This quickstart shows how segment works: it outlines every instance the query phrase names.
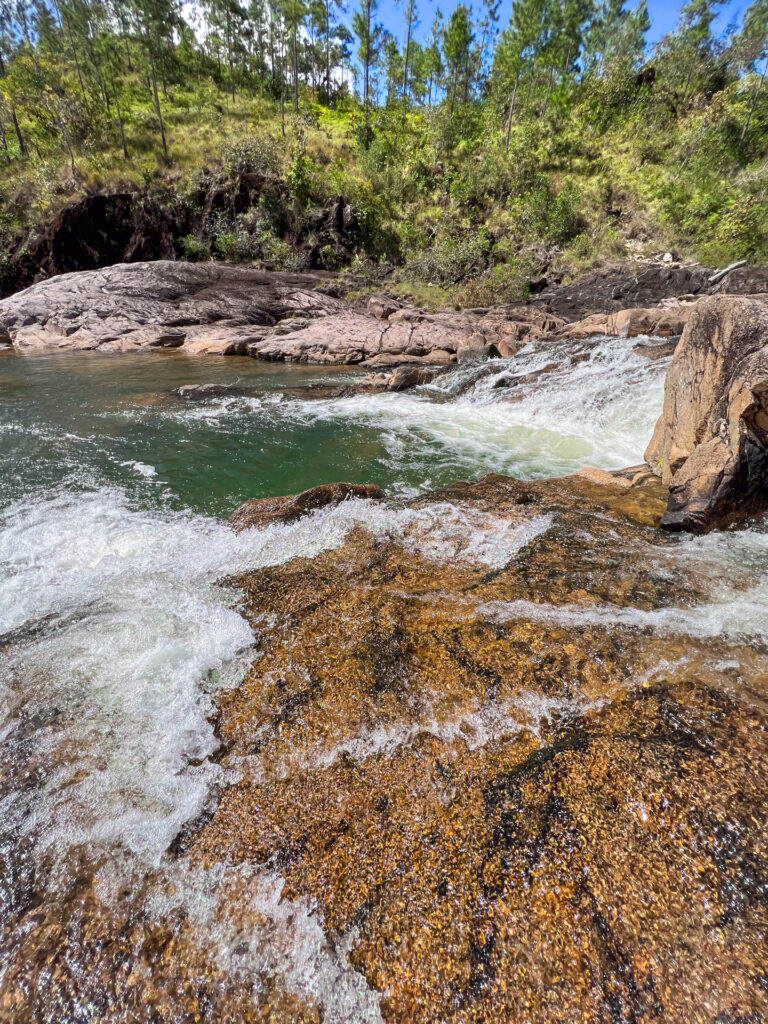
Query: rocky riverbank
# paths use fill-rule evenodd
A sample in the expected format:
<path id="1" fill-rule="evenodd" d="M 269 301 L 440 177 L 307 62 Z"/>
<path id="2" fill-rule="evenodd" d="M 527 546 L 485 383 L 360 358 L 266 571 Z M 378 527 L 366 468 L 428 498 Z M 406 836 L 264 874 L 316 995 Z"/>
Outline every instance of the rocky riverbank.
<path id="1" fill-rule="evenodd" d="M 132 263 L 52 277 L 0 302 L 0 342 L 24 352 L 64 349 L 124 352 L 171 348 L 194 354 L 249 355 L 272 361 L 369 366 L 384 370 L 404 364 L 450 365 L 512 355 L 527 343 L 540 337 L 641 336 L 678 337 L 696 304 L 713 291 L 722 294 L 727 287 L 746 294 L 768 289 L 768 275 L 753 268 L 739 268 L 713 282 L 709 272 L 680 274 L 663 268 L 613 267 L 592 293 L 590 283 L 561 286 L 543 292 L 530 303 L 450 312 L 434 312 L 406 305 L 388 296 L 375 296 L 362 305 L 340 299 L 339 283 L 332 275 L 267 272 L 224 264 L 192 264 L 161 260 L 150 263 Z M 644 300 L 647 305 L 622 305 L 630 300 Z M 614 299 L 604 296 L 608 283 Z"/>
<path id="2" fill-rule="evenodd" d="M 0 643 L 8 709 L 0 775 L 8 828 L 2 843 L 0 1021 L 194 1021 L 362 1024 L 581 1024 L 587 1021 L 759 1021 L 768 1014 L 764 972 L 768 783 L 768 631 L 765 624 L 768 547 L 761 512 L 765 507 L 765 300 L 714 296 L 685 307 L 682 336 L 670 361 L 669 339 L 646 339 L 644 313 L 616 317 L 617 337 L 607 340 L 586 323 L 575 341 L 541 337 L 515 358 L 487 360 L 487 338 L 456 348 L 457 366 L 403 365 L 364 383 L 292 384 L 270 395 L 243 381 L 176 385 L 148 395 L 146 381 L 87 423 L 39 426 L 38 453 L 64 432 L 87 466 L 66 469 L 75 489 L 36 501 L 39 473 L 2 534 L 11 573 L 0 579 L 20 611 Z M 645 465 L 523 481 L 499 474 L 398 500 L 362 484 L 321 485 L 291 497 L 248 500 L 227 525 L 210 517 L 132 507 L 111 482 L 116 462 L 144 494 L 171 487 L 170 459 L 207 464 L 206 489 L 223 450 L 210 448 L 216 432 L 236 442 L 231 460 L 280 461 L 293 419 L 336 402 L 338 416 L 378 401 L 390 421 L 434 392 L 433 408 L 483 424 L 478 443 L 490 445 L 505 411 L 523 405 L 545 430 L 541 449 L 569 445 L 573 413 L 596 420 L 598 446 L 618 452 L 633 398 L 654 404 L 669 361 L 664 407 Z M 172 263 L 150 310 L 140 284 L 78 295 L 79 325 L 68 335 L 63 305 L 53 316 L 37 289 L 74 286 L 79 277 L 54 279 L 17 298 L 12 331 L 76 341 L 156 337 L 151 330 L 249 331 L 245 316 L 303 315 L 311 327 L 358 315 L 382 327 L 398 310 L 354 310 L 301 279 L 225 269 L 215 289 L 182 265 Z M 244 447 L 243 418 L 284 406 L 279 444 Z M 393 446 L 403 461 L 415 458 L 422 440 L 406 426 Z M 693 538 L 658 528 L 704 530 L 737 522 L 742 528 Z M 78 361 L 69 353 L 60 360 L 3 360 L 24 369 Z M 114 437 L 132 418 L 138 423 L 125 452 Z M 140 445 L 171 424 L 150 458 Z M 176 355 L 121 366 L 177 365 Z M 103 376 L 112 360 L 83 358 Z M 617 388 L 630 397 L 604 413 Z M 105 467 L 87 463 L 102 444 Z M 490 324 L 488 310 L 462 315 Z M 531 440 L 522 416 L 520 449 Z M 423 390 L 400 395 L 393 382 Z"/>
<path id="3" fill-rule="evenodd" d="M 657 530 L 668 492 L 648 472 L 596 482 L 584 477 L 524 483 L 498 476 L 432 493 L 410 503 L 359 505 L 358 525 L 336 549 L 232 577 L 259 645 L 244 681 L 216 698 L 219 786 L 204 814 L 180 831 L 163 866 L 118 888 L 119 867 L 83 861 L 42 908 L 34 896 L 42 878 L 11 874 L 11 929 L 0 1007 L 7 1020 L 46 1019 L 45 1005 L 64 1018 L 84 1002 L 115 1024 L 132 1020 L 148 1005 L 160 1023 L 194 1019 L 411 1024 L 516 1021 L 532 1024 L 591 1020 L 756 1021 L 768 1013 L 764 976 L 763 866 L 767 857 L 766 655 L 757 642 L 751 571 L 732 559 L 726 589 L 719 577 L 724 563 Z M 738 622 L 725 610 L 740 592 Z"/>

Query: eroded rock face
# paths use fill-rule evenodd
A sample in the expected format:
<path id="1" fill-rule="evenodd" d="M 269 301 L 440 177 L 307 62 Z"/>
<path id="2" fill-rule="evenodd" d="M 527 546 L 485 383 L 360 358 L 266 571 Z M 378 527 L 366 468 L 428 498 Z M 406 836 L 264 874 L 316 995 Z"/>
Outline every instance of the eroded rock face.
<path id="1" fill-rule="evenodd" d="M 319 485 L 296 495 L 251 499 L 237 508 L 230 518 L 230 522 L 236 530 L 265 526 L 274 523 L 290 523 L 320 508 L 336 505 L 351 498 L 372 499 L 380 499 L 384 497 L 383 492 L 374 484 L 357 485 L 341 482 L 330 484 Z"/>
<path id="2" fill-rule="evenodd" d="M 345 304 L 315 289 L 321 280 L 308 275 L 274 273 L 220 264 L 193 264 L 159 261 L 151 263 L 122 264 L 90 272 L 68 274 L 46 280 L 0 302 L 0 330 L 5 330 L 17 350 L 70 348 L 120 352 L 172 347 L 198 354 L 247 354 L 248 346 L 264 338 L 264 330 L 292 315 L 319 316 L 343 310 Z"/>
<path id="3" fill-rule="evenodd" d="M 703 531 L 751 514 L 768 506 L 768 296 L 751 298 L 729 297 L 704 299 L 692 313 L 666 376 L 664 409 L 645 455 L 649 465 L 670 489 L 669 507 L 662 520 L 664 528 Z"/>
<path id="4" fill-rule="evenodd" d="M 730 293 L 751 294 L 768 291 L 768 269 L 752 267 L 738 267 L 719 280 L 712 282 L 713 270 L 698 266 L 684 266 L 644 265 L 623 261 L 618 261 L 592 270 L 573 282 L 548 288 L 533 298 L 532 302 L 538 307 L 571 321 L 577 321 L 594 314 L 616 313 L 623 309 L 652 307 L 666 299 Z"/>
<path id="5" fill-rule="evenodd" d="M 23 287 L 50 276 L 112 265 L 116 263 L 175 258 L 175 240 L 186 228 L 184 217 L 179 221 L 155 199 L 148 196 L 140 197 L 128 192 L 88 196 L 66 207 L 57 214 L 45 228 L 29 237 L 11 259 L 8 272 L 15 287 Z"/>
<path id="6" fill-rule="evenodd" d="M 89 195 L 68 204 L 45 225 L 28 236 L 18 237 L 3 275 L 3 287 L 12 292 L 54 275 L 100 268 L 126 262 L 174 259 L 183 252 L 182 238 L 191 233 L 206 241 L 213 251 L 223 224 L 235 224 L 237 217 L 258 206 L 263 217 L 267 209 L 272 231 L 294 249 L 307 269 L 345 265 L 353 258 L 356 241 L 357 217 L 351 205 L 341 195 L 329 198 L 322 209 L 304 219 L 299 230 L 290 211 L 290 192 L 284 180 L 242 169 L 236 173 L 203 173 L 190 200 L 171 192 L 164 198 L 131 192 L 115 192 Z"/>

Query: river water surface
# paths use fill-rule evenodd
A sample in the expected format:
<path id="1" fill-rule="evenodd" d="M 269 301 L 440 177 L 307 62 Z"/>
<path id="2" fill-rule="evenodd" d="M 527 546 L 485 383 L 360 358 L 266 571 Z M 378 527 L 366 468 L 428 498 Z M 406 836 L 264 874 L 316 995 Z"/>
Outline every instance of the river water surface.
<path id="1" fill-rule="evenodd" d="M 324 1009 L 329 1021 L 379 1020 L 379 996 L 349 964 L 344 946 L 329 946 L 311 906 L 282 902 L 280 873 L 265 871 L 250 887 L 259 922 L 245 942 L 215 907 L 221 879 L 178 873 L 167 852 L 184 826 L 199 817 L 223 782 L 212 715 L 216 693 L 237 683 L 252 657 L 253 634 L 221 578 L 339 546 L 356 522 L 386 537 L 404 531 L 408 515 L 356 501 L 287 526 L 233 534 L 224 520 L 246 498 L 291 493 L 332 480 L 379 484 L 389 496 L 403 498 L 493 472 L 531 479 L 568 474 L 586 465 L 612 469 L 639 463 L 660 410 L 667 359 L 648 361 L 626 341 L 563 344 L 549 372 L 518 387 L 514 380 L 551 365 L 554 351 L 532 348 L 482 374 L 460 368 L 411 393 L 322 398 L 322 388 L 354 383 L 360 372 L 164 354 L 119 356 L 78 353 L 32 357 L 0 355 L 0 859 L 0 990 L 6 1015 L 23 1004 L 33 1020 L 88 1021 L 111 1019 L 72 980 L 70 1002 L 56 1007 L 37 1007 L 12 961 L 30 906 L 56 905 L 86 860 L 97 874 L 100 899 L 118 905 L 124 892 L 152 873 L 171 880 L 147 915 L 183 908 L 201 931 L 215 934 L 222 978 L 244 971 Z M 712 601 L 705 608 L 649 611 L 646 626 L 699 636 L 731 634 L 758 647 L 768 644 L 768 534 L 757 530 L 680 542 L 675 555 L 711 579 Z M 482 563 L 501 566 L 527 540 L 480 521 L 466 521 L 436 508 L 428 553 L 437 560 L 456 557 L 455 537 Z M 193 403 L 168 397 L 173 389 L 192 382 L 237 384 L 242 391 Z M 488 618 L 500 621 L 515 610 L 489 607 Z M 605 612 L 561 609 L 559 618 Z"/>

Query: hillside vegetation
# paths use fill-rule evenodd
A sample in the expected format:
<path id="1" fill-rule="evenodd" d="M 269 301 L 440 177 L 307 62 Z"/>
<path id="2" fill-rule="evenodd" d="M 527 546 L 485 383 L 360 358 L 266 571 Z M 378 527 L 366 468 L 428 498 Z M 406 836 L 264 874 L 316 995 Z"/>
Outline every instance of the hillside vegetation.
<path id="1" fill-rule="evenodd" d="M 301 268 L 303 255 L 294 243 L 332 196 L 343 196 L 356 212 L 354 270 L 374 281 L 385 275 L 437 302 L 450 293 L 466 304 L 518 299 L 541 271 L 572 273 L 603 258 L 664 248 L 715 266 L 739 259 L 768 263 L 768 0 L 757 0 L 721 38 L 712 33 L 717 3 L 693 0 L 682 8 L 678 28 L 648 52 L 646 6 L 627 10 L 619 0 L 515 0 L 507 28 L 498 24 L 498 4 L 487 0 L 477 14 L 461 4 L 436 20 L 425 42 L 415 41 L 418 12 L 414 0 L 402 3 L 400 41 L 381 27 L 375 0 L 363 0 L 352 13 L 350 33 L 336 2 L 207 0 L 179 8 L 172 0 L 62 0 L 54 5 L 0 0 L 0 17 L 0 222 L 6 262 L 32 229 L 70 201 L 88 192 L 127 189 L 148 192 L 170 207 L 180 199 L 193 204 L 203 177 L 225 181 L 246 173 L 259 178 L 260 198 L 245 211 L 225 213 L 181 240 L 179 256 L 255 260 L 274 267 Z M 339 252 L 329 248 L 315 263 L 339 270 Z"/>

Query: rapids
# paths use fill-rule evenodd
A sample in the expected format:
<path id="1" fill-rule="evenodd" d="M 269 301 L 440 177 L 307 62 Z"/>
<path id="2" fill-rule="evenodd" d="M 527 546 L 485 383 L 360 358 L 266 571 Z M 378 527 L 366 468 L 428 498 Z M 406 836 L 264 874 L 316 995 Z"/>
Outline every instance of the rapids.
<path id="1" fill-rule="evenodd" d="M 267 1004 L 275 1020 L 382 1021 L 381 993 L 356 955 L 357 927 L 332 931 L 313 896 L 287 892 L 279 858 L 248 864 L 185 859 L 189 836 L 213 815 L 221 793 L 245 778 L 394 756 L 428 736 L 452 749 L 475 751 L 522 734 L 539 741 L 553 723 L 611 703 L 603 693 L 551 695 L 530 691 L 449 707 L 437 691 L 379 721 L 355 717 L 279 765 L 227 754 L 217 722 L 219 699 L 235 692 L 254 660 L 266 657 L 275 614 L 241 615 L 239 590 L 221 580 L 338 550 L 360 530 L 441 572 L 452 566 L 485 580 L 514 566 L 534 542 L 547 544 L 559 515 L 542 510 L 522 521 L 448 494 L 412 500 L 430 490 L 497 472 L 532 481 L 567 474 L 587 465 L 610 469 L 639 463 L 660 409 L 667 359 L 647 360 L 629 341 L 600 339 L 529 347 L 512 360 L 448 371 L 430 386 L 402 394 L 323 396 L 324 389 L 358 381 L 360 373 L 161 354 L 123 357 L 70 353 L 32 358 L 0 355 L 0 973 L 0 1019 L 70 1022 L 137 1019 L 122 966 L 178 919 L 185 924 L 170 948 L 190 973 L 234 992 L 224 1020 L 259 1019 L 254 1008 Z M 695 578 L 697 594 L 648 605 L 578 593 L 576 599 L 452 595 L 448 589 L 420 597 L 424 605 L 455 597 L 457 615 L 496 629 L 525 618 L 559 629 L 664 637 L 684 660 L 686 643 L 714 643 L 711 671 L 730 681 L 748 677 L 744 646 L 759 660 L 768 650 L 768 535 L 758 523 L 753 529 L 693 539 L 615 539 L 615 560 L 636 559 L 650 567 L 658 586 Z M 394 503 L 349 502 L 287 526 L 233 533 L 223 520 L 245 498 L 287 493 L 336 479 L 380 484 Z M 142 977 L 155 1020 L 193 1020 L 182 982 Z M 236 383 L 241 391 L 192 403 L 167 398 L 173 387 L 196 382 Z M 54 964 L 51 1002 L 32 964 L 48 956 Z M 643 662 L 647 680 L 664 660 Z M 750 699 L 761 705 L 765 696 L 757 685 Z M 104 992 L 111 971 L 122 979 Z M 588 521 L 580 541 L 591 543 Z"/>

